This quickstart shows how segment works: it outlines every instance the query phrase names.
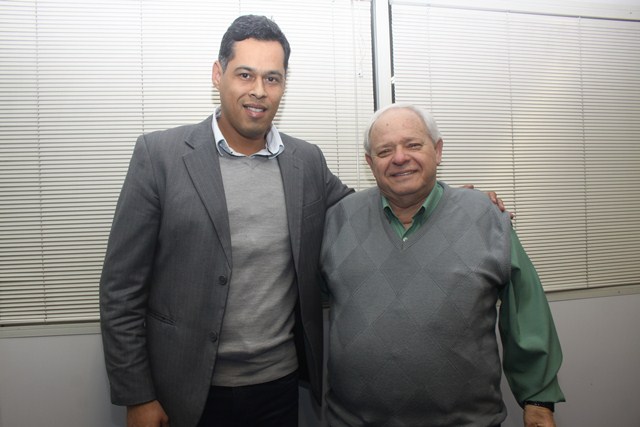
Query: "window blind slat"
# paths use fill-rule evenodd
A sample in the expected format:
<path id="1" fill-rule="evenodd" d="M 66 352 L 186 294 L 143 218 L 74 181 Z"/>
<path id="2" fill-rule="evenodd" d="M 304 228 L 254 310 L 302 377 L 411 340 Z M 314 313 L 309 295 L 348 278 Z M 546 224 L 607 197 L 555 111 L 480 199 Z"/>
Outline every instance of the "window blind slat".
<path id="1" fill-rule="evenodd" d="M 236 16 L 247 13 L 263 14 L 277 21 L 293 46 L 287 88 L 276 122 L 280 130 L 321 145 L 329 165 L 350 187 L 368 187 L 372 182 L 360 151 L 361 131 L 373 110 L 373 92 L 369 1 L 321 0 L 305 6 L 305 13 L 315 16 L 313 20 L 300 20 L 300 3 L 292 0 L 212 2 L 208 0 L 172 1 L 44 0 L 0 3 L 0 326 L 92 321 L 98 320 L 98 282 L 114 208 L 137 135 L 142 133 L 200 121 L 210 115 L 219 100 L 211 82 L 211 69 L 223 33 Z"/>

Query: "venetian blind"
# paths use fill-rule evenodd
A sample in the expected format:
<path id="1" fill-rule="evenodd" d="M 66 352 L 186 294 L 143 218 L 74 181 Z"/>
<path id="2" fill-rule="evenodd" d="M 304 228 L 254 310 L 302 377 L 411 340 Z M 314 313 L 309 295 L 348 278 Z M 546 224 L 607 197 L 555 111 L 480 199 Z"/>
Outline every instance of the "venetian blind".
<path id="1" fill-rule="evenodd" d="M 136 137 L 141 133 L 204 120 L 219 101 L 210 81 L 211 69 L 223 33 L 236 16 L 249 13 L 269 16 L 279 24 L 293 46 L 287 90 L 276 123 L 280 130 L 322 146 L 331 169 L 352 187 L 368 186 L 371 181 L 360 157 L 360 132 L 373 109 L 369 1 L 325 0 L 302 4 L 293 0 L 212 2 L 208 0 L 166 1 L 162 0 L 56 0 L 0 1 L 0 326 L 51 324 L 98 320 L 98 282 L 113 212 Z"/>
<path id="2" fill-rule="evenodd" d="M 516 213 L 515 227 L 547 290 L 588 288 L 640 284 L 640 194 L 636 188 L 640 175 L 640 22 L 449 8 L 398 2 L 392 4 L 392 31 L 395 96 L 397 101 L 414 102 L 430 110 L 440 125 L 444 140 L 443 163 L 440 168 L 440 178 L 454 185 L 470 182 L 481 188 L 495 190 Z"/>

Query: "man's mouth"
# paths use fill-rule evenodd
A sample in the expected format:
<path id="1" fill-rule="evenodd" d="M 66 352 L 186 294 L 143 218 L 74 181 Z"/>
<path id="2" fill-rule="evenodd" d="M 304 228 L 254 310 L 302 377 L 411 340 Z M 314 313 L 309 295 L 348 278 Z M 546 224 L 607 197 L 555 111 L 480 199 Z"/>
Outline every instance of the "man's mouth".
<path id="1" fill-rule="evenodd" d="M 266 108 L 265 107 L 249 105 L 245 105 L 244 108 L 250 112 L 260 114 L 260 113 L 264 113 L 266 110 Z"/>
<path id="2" fill-rule="evenodd" d="M 397 172 L 390 175 L 393 177 L 401 177 L 408 176 L 416 172 L 412 170 L 407 170 L 409 171 L 405 171 Z"/>

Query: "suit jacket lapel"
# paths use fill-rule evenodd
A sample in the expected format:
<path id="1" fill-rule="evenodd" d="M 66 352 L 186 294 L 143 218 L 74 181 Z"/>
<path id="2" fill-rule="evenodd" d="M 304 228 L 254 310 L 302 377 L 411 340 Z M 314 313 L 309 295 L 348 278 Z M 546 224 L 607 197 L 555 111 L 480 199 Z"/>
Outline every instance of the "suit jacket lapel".
<path id="1" fill-rule="evenodd" d="M 285 198 L 287 219 L 288 219 L 290 237 L 294 262 L 296 269 L 298 269 L 301 237 L 303 194 L 304 175 L 303 174 L 303 161 L 297 157 L 295 151 L 295 146 L 291 144 L 287 144 L 286 135 L 281 135 L 286 148 L 281 154 L 277 157 L 282 178 Z"/>
<path id="2" fill-rule="evenodd" d="M 220 166 L 219 155 L 215 146 L 212 128 L 212 116 L 198 125 L 191 134 L 187 135 L 185 142 L 194 149 L 182 157 L 194 185 L 212 221 L 229 264 L 231 265 L 231 244 L 228 214 Z"/>

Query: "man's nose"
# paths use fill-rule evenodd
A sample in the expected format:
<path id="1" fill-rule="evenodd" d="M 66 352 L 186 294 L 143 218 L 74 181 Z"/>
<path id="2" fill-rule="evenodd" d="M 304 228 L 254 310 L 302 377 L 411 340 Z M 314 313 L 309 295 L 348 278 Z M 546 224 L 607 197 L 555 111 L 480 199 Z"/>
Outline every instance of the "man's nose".
<path id="1" fill-rule="evenodd" d="M 401 146 L 400 146 L 395 149 L 392 157 L 392 161 L 396 164 L 401 164 L 405 163 L 408 159 L 408 157 L 403 147 Z"/>
<path id="2" fill-rule="evenodd" d="M 259 98 L 263 98 L 266 94 L 263 80 L 261 79 L 256 79 L 251 91 L 250 94 L 255 97 L 259 99 Z"/>

